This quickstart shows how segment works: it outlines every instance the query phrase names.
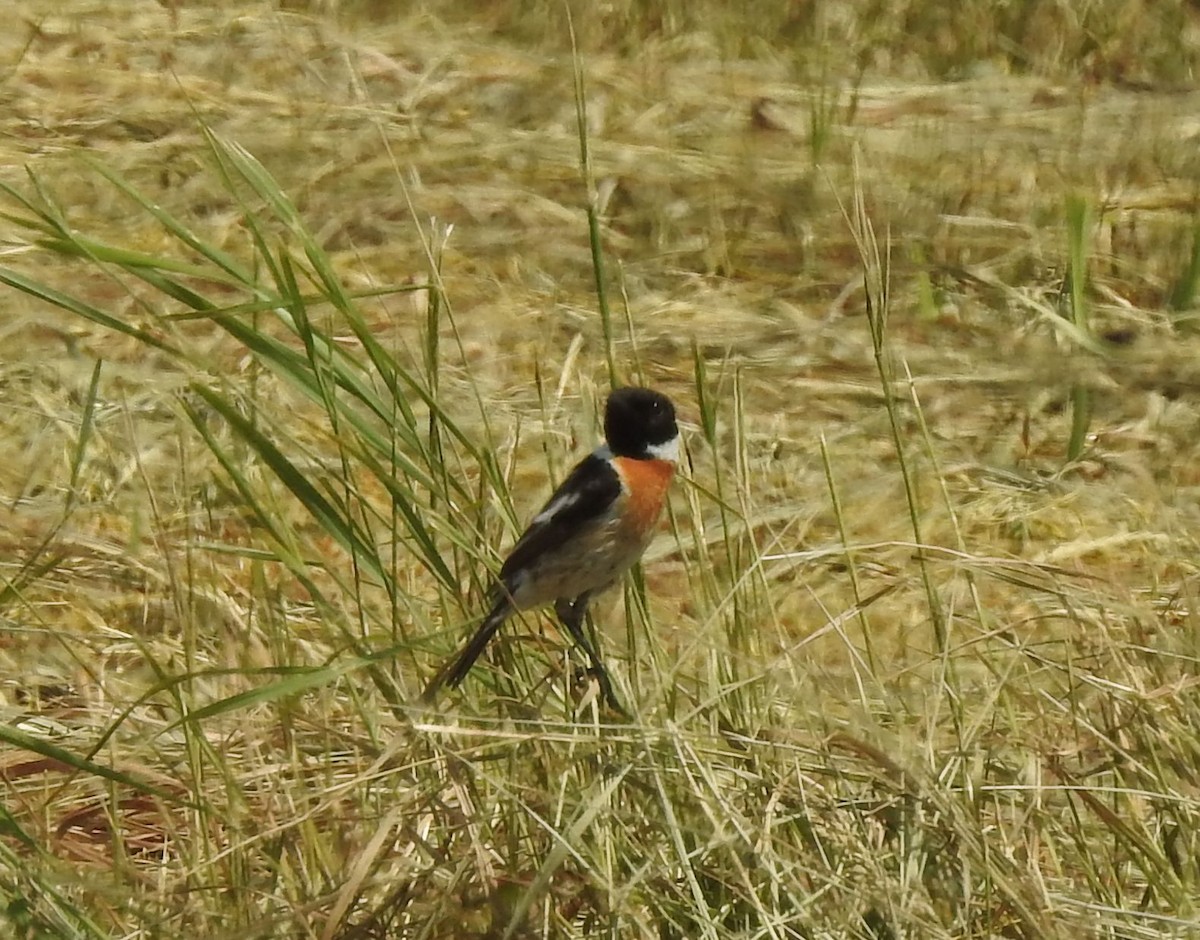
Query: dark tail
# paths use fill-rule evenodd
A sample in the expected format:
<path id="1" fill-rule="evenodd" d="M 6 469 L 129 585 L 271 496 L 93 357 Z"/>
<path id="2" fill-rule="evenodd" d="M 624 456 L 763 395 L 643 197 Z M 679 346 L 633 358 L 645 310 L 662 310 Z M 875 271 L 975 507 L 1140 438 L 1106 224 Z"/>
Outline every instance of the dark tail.
<path id="1" fill-rule="evenodd" d="M 510 603 L 505 599 L 497 602 L 469 641 L 456 657 L 445 665 L 428 684 L 422 695 L 422 701 L 428 703 L 434 699 L 442 686 L 447 684 L 455 688 L 463 681 L 487 645 L 511 612 Z"/>

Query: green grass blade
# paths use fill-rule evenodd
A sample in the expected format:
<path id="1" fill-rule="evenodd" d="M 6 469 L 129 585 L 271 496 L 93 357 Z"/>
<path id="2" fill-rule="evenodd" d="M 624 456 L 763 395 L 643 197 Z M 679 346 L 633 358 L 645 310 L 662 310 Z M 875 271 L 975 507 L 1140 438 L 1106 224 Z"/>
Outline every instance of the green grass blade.
<path id="1" fill-rule="evenodd" d="M 198 808 L 196 804 L 174 793 L 135 776 L 82 757 L 72 751 L 54 744 L 38 736 L 29 734 L 9 725 L 0 724 L 0 741 L 20 750 L 39 755 L 47 760 L 64 766 L 78 773 L 86 774 L 126 786 L 138 792 L 157 797 L 173 804 Z"/>
<path id="2" fill-rule="evenodd" d="M 401 651 L 402 647 L 393 647 L 365 656 L 350 658 L 336 665 L 312 668 L 277 668 L 271 673 L 286 672 L 285 677 L 258 687 L 223 698 L 191 711 L 162 729 L 158 734 L 165 734 L 185 724 L 201 725 L 218 717 L 226 717 L 256 706 L 271 703 L 322 687 L 356 671 L 369 669 L 392 658 Z"/>
<path id="3" fill-rule="evenodd" d="M 380 567 L 378 556 L 373 547 L 362 540 L 361 534 L 348 518 L 342 508 L 332 505 L 309 480 L 262 431 L 225 398 L 202 386 L 196 385 L 192 390 L 199 396 L 230 425 L 240 439 L 269 467 L 272 472 L 294 495 L 324 530 L 346 550 L 362 560 L 381 584 L 386 584 L 391 576 Z"/>
<path id="4" fill-rule="evenodd" d="M 131 326 L 118 319 L 83 301 L 59 291 L 7 267 L 0 267 L 0 282 L 29 295 L 102 327 L 135 339 L 149 347 L 161 350 L 175 356 L 182 356 L 181 352 L 162 335 Z"/>

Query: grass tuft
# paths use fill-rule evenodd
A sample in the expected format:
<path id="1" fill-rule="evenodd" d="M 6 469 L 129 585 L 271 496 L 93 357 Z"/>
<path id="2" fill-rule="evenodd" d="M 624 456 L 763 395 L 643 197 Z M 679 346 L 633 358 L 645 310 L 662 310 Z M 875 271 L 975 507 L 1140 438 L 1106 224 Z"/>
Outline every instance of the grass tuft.
<path id="1" fill-rule="evenodd" d="M 1185 937 L 1200 926 L 1197 552 L 1196 351 L 1186 323 L 1194 217 L 1192 13 L 1178 3 L 878 5 L 444 3 L 406 11 L 374 2 L 200 5 L 20 1 L 0 51 L 10 106 L 0 119 L 0 267 L 4 460 L 0 467 L 0 934 L 22 937 L 801 937 Z M 594 626 L 632 719 L 611 723 L 545 616 L 513 619 L 465 685 L 429 709 L 411 705 L 428 677 L 476 624 L 491 571 L 549 488 L 594 441 L 605 392 L 626 380 L 661 387 L 680 403 L 687 457 L 664 530 L 633 579 L 595 610 Z"/>

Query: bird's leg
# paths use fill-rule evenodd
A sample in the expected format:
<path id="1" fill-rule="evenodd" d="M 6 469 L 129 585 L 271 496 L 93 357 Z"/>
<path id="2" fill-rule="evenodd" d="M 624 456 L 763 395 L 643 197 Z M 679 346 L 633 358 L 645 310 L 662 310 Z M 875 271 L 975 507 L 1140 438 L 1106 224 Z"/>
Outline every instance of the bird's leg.
<path id="1" fill-rule="evenodd" d="M 592 592 L 587 592 L 573 599 L 559 599 L 555 605 L 555 613 L 574 641 L 588 656 L 591 666 L 588 672 L 596 678 L 603 698 L 612 709 L 624 716 L 629 715 L 616 697 L 609 675 L 600 658 L 596 646 L 586 633 L 583 626 Z"/>

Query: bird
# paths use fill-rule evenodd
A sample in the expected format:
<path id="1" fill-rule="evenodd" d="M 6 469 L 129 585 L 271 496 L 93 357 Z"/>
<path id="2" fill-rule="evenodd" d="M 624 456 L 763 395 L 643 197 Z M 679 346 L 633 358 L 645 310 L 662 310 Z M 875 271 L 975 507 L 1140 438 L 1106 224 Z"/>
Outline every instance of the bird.
<path id="1" fill-rule="evenodd" d="M 617 582 L 638 561 L 654 536 L 680 457 L 680 436 L 673 403 L 666 395 L 646 387 L 628 386 L 615 389 L 606 402 L 604 422 L 605 442 L 581 460 L 552 494 L 510 550 L 490 591 L 488 613 L 459 653 L 434 675 L 421 698 L 430 703 L 443 685 L 459 686 L 493 637 L 511 614 L 553 604 L 555 615 L 588 658 L 603 697 L 612 709 L 625 715 L 598 652 L 582 628 L 591 598 Z"/>

